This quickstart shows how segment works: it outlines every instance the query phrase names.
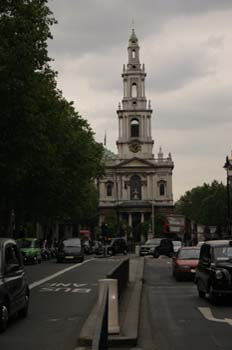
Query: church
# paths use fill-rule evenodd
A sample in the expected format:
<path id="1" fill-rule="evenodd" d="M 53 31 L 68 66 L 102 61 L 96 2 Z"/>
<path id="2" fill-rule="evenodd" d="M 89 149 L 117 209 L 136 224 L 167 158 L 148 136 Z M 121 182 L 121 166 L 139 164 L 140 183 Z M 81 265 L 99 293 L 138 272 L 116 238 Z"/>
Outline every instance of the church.
<path id="1" fill-rule="evenodd" d="M 118 123 L 117 155 L 105 148 L 105 175 L 99 181 L 99 225 L 101 226 L 107 223 L 107 218 L 113 215 L 117 218 L 118 223 L 123 223 L 131 229 L 133 239 L 136 241 L 141 241 L 141 225 L 145 222 L 150 222 L 154 227 L 154 217 L 159 214 L 164 216 L 173 213 L 172 173 L 174 166 L 171 153 L 165 158 L 160 147 L 156 157 L 153 153 L 153 149 L 154 141 L 152 137 L 152 115 L 151 102 L 146 100 L 145 87 L 146 72 L 144 64 L 140 64 L 139 49 L 139 42 L 133 28 L 129 39 L 128 50 L 128 64 L 123 66 L 123 71 L 122 75 L 123 83 L 123 98 L 117 109 Z"/>

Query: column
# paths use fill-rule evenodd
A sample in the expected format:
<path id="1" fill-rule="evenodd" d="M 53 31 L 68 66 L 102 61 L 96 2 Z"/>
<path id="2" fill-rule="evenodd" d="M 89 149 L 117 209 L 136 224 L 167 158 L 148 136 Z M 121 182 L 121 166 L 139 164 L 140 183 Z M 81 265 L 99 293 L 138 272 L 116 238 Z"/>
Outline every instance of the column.
<path id="1" fill-rule="evenodd" d="M 132 213 L 129 213 L 128 216 L 129 221 L 128 219 L 128 224 L 131 228 L 132 226 Z"/>
<path id="2" fill-rule="evenodd" d="M 141 223 L 144 223 L 144 213 L 142 211 L 141 216 Z"/>

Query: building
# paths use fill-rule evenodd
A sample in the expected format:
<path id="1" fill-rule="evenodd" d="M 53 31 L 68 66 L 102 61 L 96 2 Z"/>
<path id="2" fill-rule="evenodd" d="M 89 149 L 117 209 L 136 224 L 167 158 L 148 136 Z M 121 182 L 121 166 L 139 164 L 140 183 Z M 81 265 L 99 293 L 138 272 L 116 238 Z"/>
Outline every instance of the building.
<path id="1" fill-rule="evenodd" d="M 152 112 L 151 103 L 147 101 L 145 93 L 145 81 L 146 77 L 145 66 L 140 64 L 138 39 L 133 28 L 129 39 L 128 52 L 128 64 L 123 66 L 122 80 L 123 78 L 123 95 L 122 104 L 119 103 L 117 112 L 118 120 L 118 138 L 116 143 L 118 151 L 117 155 L 106 149 L 105 152 L 105 176 L 99 180 L 99 222 L 100 226 L 107 222 L 107 217 L 115 215 L 118 221 L 130 227 L 135 241 L 140 241 L 141 235 L 141 223 L 152 221 L 152 216 L 159 214 L 171 214 L 173 209 L 172 172 L 174 165 L 170 152 L 165 159 L 161 147 L 155 159 L 153 152 L 153 147 L 154 143 L 151 132 Z"/>

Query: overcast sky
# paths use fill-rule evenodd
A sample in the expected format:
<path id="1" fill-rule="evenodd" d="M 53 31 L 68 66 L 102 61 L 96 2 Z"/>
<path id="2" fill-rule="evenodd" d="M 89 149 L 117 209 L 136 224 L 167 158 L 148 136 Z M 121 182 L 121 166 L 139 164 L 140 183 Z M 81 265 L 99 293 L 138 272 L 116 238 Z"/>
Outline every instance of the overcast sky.
<path id="1" fill-rule="evenodd" d="M 232 0 L 49 0 L 49 6 L 58 22 L 52 29 L 54 39 L 49 44 L 49 56 L 54 59 L 52 65 L 58 72 L 58 86 L 63 92 L 66 99 L 74 101 L 76 109 L 88 121 L 95 133 L 96 141 L 103 142 L 105 129 L 107 133 L 107 147 L 116 153 L 116 140 L 118 136 L 118 121 L 116 111 L 123 94 L 121 73 L 123 64 L 127 62 L 127 47 L 132 25 L 132 18 L 134 17 L 136 34 L 139 40 L 141 63 L 145 64 L 147 74 L 146 83 L 146 98 L 151 100 L 153 110 L 152 131 L 155 157 L 161 145 L 165 156 L 171 152 L 175 165 L 173 176 L 173 185 L 174 199 L 176 200 L 188 190 L 205 182 L 210 183 L 215 179 L 225 183 L 226 175 L 223 167 L 226 155 L 231 153 L 232 145 L 232 33 Z"/>

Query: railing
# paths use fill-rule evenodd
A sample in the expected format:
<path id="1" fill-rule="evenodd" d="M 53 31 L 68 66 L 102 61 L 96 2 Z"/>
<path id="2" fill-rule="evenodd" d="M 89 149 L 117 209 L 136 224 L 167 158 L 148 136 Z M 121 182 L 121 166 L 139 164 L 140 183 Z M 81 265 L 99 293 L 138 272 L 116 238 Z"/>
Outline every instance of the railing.
<path id="1" fill-rule="evenodd" d="M 108 296 L 109 292 L 107 286 L 105 286 L 102 296 L 102 299 L 99 305 L 99 308 L 96 321 L 96 326 L 93 339 L 92 346 L 92 350 L 107 350 L 108 348 Z"/>

